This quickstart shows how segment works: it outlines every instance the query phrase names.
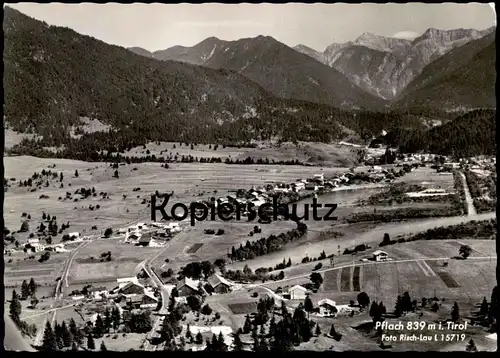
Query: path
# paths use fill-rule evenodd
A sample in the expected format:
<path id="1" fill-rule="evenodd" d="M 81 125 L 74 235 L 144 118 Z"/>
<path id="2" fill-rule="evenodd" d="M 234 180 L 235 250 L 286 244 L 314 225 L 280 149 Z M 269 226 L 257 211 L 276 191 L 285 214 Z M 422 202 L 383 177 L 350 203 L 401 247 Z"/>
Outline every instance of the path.
<path id="1" fill-rule="evenodd" d="M 45 326 L 48 319 L 53 327 L 57 310 L 53 310 L 54 307 L 63 296 L 63 282 L 68 286 L 67 279 L 68 274 L 73 260 L 79 250 L 90 243 L 92 241 L 85 241 L 80 244 L 75 250 L 73 250 L 68 258 L 65 262 L 63 268 L 63 272 L 60 279 L 58 280 L 56 288 L 54 297 L 54 301 L 51 305 L 49 311 L 48 309 L 49 314 L 52 314 L 52 317 L 46 317 L 42 323 L 41 327 L 38 328 L 37 334 L 35 338 L 34 345 L 36 346 L 40 346 L 42 342 Z"/>
<path id="2" fill-rule="evenodd" d="M 43 315 L 56 311 L 64 309 L 71 307 L 73 307 L 77 304 L 76 303 L 72 303 L 72 304 L 56 308 L 54 308 L 41 312 L 29 316 L 23 317 L 22 316 L 22 320 L 26 320 Z"/>
<path id="3" fill-rule="evenodd" d="M 473 216 L 477 215 L 477 213 L 473 203 L 473 201 L 466 178 L 465 174 L 463 172 L 459 172 L 462 177 L 463 184 L 464 188 L 465 198 L 467 205 L 467 215 L 469 216 Z"/>
<path id="4" fill-rule="evenodd" d="M 151 264 L 170 247 L 173 242 L 181 240 L 192 228 L 188 227 L 181 232 L 166 243 L 164 247 L 160 251 L 141 263 L 146 273 L 148 274 L 152 281 L 154 286 L 159 288 L 161 295 L 162 305 L 153 324 L 153 326 L 144 344 L 144 350 L 149 351 L 155 351 L 157 346 L 150 344 L 151 336 L 158 331 L 165 316 L 168 312 L 168 305 L 170 298 L 170 293 L 165 286 L 155 270 L 152 269 Z"/>

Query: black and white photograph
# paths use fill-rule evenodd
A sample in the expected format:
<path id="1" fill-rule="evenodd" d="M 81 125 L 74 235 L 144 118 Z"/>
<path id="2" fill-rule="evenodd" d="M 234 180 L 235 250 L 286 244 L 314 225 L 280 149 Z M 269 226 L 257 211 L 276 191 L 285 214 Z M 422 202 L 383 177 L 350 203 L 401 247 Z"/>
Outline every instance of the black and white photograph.
<path id="1" fill-rule="evenodd" d="M 3 4 L 3 170 L 4 351 L 57 352 L 271 352 L 485 352 L 497 351 L 499 296 L 497 284 L 496 49 L 496 12 L 494 3 L 281 3 L 178 3 L 42 3 L 21 2 Z"/>

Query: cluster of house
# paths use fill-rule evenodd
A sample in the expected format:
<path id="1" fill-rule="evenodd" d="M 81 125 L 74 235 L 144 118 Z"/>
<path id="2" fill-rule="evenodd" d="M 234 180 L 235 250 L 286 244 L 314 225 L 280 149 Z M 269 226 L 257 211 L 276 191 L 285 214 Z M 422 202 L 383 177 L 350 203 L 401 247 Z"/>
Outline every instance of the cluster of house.
<path id="1" fill-rule="evenodd" d="M 472 171 L 481 176 L 488 174 L 496 171 L 496 157 L 480 156 L 482 157 L 469 158 L 465 159 L 461 159 L 460 162 L 464 167 Z"/>
<path id="2" fill-rule="evenodd" d="M 140 223 L 124 228 L 118 230 L 118 235 L 123 237 L 126 243 L 133 243 L 139 246 L 153 246 L 154 243 L 168 240 L 173 235 L 181 231 L 179 224 L 175 222 L 167 223 L 153 222 L 148 224 L 144 223 Z"/>
<path id="3" fill-rule="evenodd" d="M 349 183 L 354 174 L 350 173 L 346 173 L 325 181 L 324 173 L 318 173 L 307 179 L 297 179 L 296 181 L 289 183 L 282 182 L 278 183 L 273 183 L 261 186 L 253 187 L 247 191 L 240 189 L 236 195 L 229 195 L 217 198 L 213 205 L 216 208 L 224 204 L 233 204 L 243 206 L 251 203 L 256 208 L 266 203 L 270 202 L 274 194 L 279 193 L 297 193 L 303 191 L 309 191 L 314 192 L 327 189 L 332 189 Z M 197 202 L 210 206 L 212 203 L 201 200 Z"/>
<path id="4" fill-rule="evenodd" d="M 326 298 L 318 301 L 317 305 L 318 309 L 317 314 L 321 316 L 328 317 L 334 317 L 340 314 L 347 314 L 351 312 L 356 310 L 357 308 L 349 305 L 345 305 L 338 304 L 334 301 L 330 299 Z M 281 294 L 282 297 L 286 299 L 293 300 L 302 301 L 309 295 L 309 291 L 304 287 L 299 285 L 295 285 L 287 290 L 287 292 Z"/>
<path id="5" fill-rule="evenodd" d="M 438 156 L 434 154 L 402 154 L 402 158 L 403 159 L 397 160 L 406 163 L 428 163 L 435 162 L 435 158 Z"/>
<path id="6" fill-rule="evenodd" d="M 40 252 L 46 250 L 48 250 L 58 252 L 65 252 L 66 250 L 63 243 L 61 243 L 54 245 L 45 245 L 40 242 L 39 238 L 29 238 L 26 244 L 25 243 L 25 248 L 32 251 L 33 252 Z"/>
<path id="7" fill-rule="evenodd" d="M 160 300 L 157 292 L 150 286 L 141 284 L 136 277 L 130 277 L 117 279 L 118 286 L 109 291 L 106 287 L 89 287 L 79 293 L 70 294 L 72 300 L 77 301 L 84 300 L 96 302 L 109 301 L 113 301 L 121 310 L 144 309 L 153 309 L 157 308 Z"/>
<path id="8" fill-rule="evenodd" d="M 178 282 L 176 287 L 179 297 L 184 297 L 192 295 L 197 295 L 201 293 L 216 294 L 222 294 L 231 292 L 232 288 L 234 285 L 218 274 L 215 274 L 210 277 L 204 283 L 200 280 L 195 280 L 185 277 Z"/>

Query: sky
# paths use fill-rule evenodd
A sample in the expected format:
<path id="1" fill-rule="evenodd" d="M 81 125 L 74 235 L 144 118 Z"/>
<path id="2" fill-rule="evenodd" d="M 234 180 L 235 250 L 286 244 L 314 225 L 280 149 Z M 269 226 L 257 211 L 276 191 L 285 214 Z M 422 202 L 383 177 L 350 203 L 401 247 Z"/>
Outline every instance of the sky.
<path id="1" fill-rule="evenodd" d="M 430 28 L 444 29 L 473 28 L 480 30 L 496 25 L 496 15 L 492 6 L 478 3 L 456 4 L 452 3 L 436 4 L 413 3 L 405 4 L 302 4 L 298 3 L 276 4 L 218 4 L 214 3 L 198 4 L 120 4 L 116 3 L 96 4 L 88 3 L 72 4 L 50 3 L 46 4 L 26 3 L 7 4 L 27 15 L 52 25 L 69 27 L 82 34 L 89 35 L 108 43 L 126 47 L 138 46 L 151 51 L 161 50 L 177 45 L 192 46 L 211 36 L 228 41 L 262 35 L 271 36 L 291 47 L 300 44 L 322 51 L 330 44 L 352 41 L 365 32 L 386 36 L 412 39 Z"/>

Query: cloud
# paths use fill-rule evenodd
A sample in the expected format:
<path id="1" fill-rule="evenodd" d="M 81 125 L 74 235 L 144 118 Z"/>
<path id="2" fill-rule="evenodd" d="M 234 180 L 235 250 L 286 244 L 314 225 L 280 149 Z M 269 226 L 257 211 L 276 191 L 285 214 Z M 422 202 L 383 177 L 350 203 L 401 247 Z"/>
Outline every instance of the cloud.
<path id="1" fill-rule="evenodd" d="M 225 21 L 185 21 L 176 23 L 177 26 L 186 27 L 212 28 L 213 27 L 266 27 L 267 25 L 263 23 L 259 23 L 250 21 L 240 20 L 231 21 L 230 19 Z"/>
<path id="2" fill-rule="evenodd" d="M 411 40 L 419 36 L 420 34 L 414 31 L 401 31 L 392 35 L 392 37 L 397 38 L 403 39 L 407 39 Z"/>

